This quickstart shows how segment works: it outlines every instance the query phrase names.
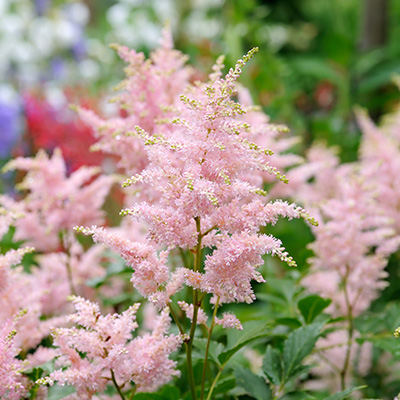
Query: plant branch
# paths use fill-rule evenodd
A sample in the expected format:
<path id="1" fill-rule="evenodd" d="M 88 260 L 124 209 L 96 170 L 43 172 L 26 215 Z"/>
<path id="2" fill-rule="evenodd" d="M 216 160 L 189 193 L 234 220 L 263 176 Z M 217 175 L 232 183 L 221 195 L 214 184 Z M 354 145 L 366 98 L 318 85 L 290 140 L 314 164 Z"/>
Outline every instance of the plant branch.
<path id="1" fill-rule="evenodd" d="M 205 399 L 204 398 L 205 379 L 206 375 L 208 356 L 210 343 L 213 329 L 215 325 L 215 318 L 217 313 L 218 305 L 219 307 L 220 296 L 218 296 L 214 309 L 210 329 L 209 329 L 207 342 L 204 361 L 202 377 L 201 390 L 201 400 Z"/>
<path id="2" fill-rule="evenodd" d="M 111 373 L 111 375 L 112 381 L 121 399 L 122 400 L 127 400 L 122 392 L 120 387 L 116 381 L 115 376 L 113 369 L 110 369 Z"/>

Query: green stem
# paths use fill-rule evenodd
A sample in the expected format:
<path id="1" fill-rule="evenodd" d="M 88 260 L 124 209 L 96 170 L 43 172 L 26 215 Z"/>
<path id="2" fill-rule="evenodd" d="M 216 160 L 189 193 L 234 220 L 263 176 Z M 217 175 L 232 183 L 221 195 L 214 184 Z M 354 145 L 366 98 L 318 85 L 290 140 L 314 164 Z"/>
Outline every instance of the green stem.
<path id="1" fill-rule="evenodd" d="M 136 392 L 137 387 L 135 386 L 133 389 L 130 397 L 129 400 L 132 400 Z"/>
<path id="2" fill-rule="evenodd" d="M 345 359 L 341 373 L 340 371 L 341 391 L 345 390 L 346 384 L 345 380 L 348 368 L 349 368 L 352 343 L 354 331 L 354 327 L 353 308 L 348 294 L 347 287 L 347 278 L 348 272 L 343 280 L 345 300 L 348 311 L 347 319 L 348 317 L 348 342 Z"/>
<path id="3" fill-rule="evenodd" d="M 178 327 L 181 334 L 185 334 L 184 330 L 175 312 L 172 307 L 172 305 L 173 304 L 169 303 L 169 308 L 172 316 L 174 320 L 174 321 Z"/>
<path id="4" fill-rule="evenodd" d="M 196 388 L 193 370 L 192 359 L 192 353 L 193 343 L 197 322 L 198 311 L 201 304 L 198 297 L 198 290 L 193 288 L 193 315 L 189 338 L 186 344 L 186 353 L 188 374 L 188 378 L 191 392 L 192 396 L 192 400 L 197 400 Z M 196 272 L 200 271 L 201 267 L 202 257 L 202 238 L 200 217 L 195 217 L 196 229 L 198 234 L 198 238 L 196 246 L 194 267 L 194 271 Z"/>
<path id="5" fill-rule="evenodd" d="M 219 295 L 218 297 L 214 308 L 210 329 L 209 329 L 207 342 L 204 361 L 202 377 L 201 390 L 201 400 L 205 399 L 204 398 L 205 379 L 206 375 L 208 356 L 210 343 L 213 329 L 215 325 L 215 320 L 220 299 Z"/>
<path id="6" fill-rule="evenodd" d="M 114 385 L 117 390 L 119 395 L 121 398 L 121 400 L 126 400 L 125 396 L 124 395 L 121 390 L 120 386 L 118 385 L 116 381 L 115 376 L 113 369 L 111 369 L 110 368 L 112 381 Z"/>
<path id="7" fill-rule="evenodd" d="M 218 380 L 221 375 L 224 368 L 224 364 L 223 366 L 221 366 L 219 371 L 214 380 L 211 386 L 206 400 L 210 400 L 211 398 L 212 393 L 215 387 Z"/>

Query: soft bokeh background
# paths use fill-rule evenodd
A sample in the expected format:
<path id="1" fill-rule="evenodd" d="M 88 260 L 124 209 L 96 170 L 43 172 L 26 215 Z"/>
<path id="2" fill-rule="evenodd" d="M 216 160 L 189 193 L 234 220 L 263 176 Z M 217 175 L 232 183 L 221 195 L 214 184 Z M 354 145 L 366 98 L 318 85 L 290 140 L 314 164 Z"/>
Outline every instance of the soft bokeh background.
<path id="1" fill-rule="evenodd" d="M 206 71 L 218 54 L 225 53 L 229 66 L 252 46 L 260 46 L 260 52 L 244 74 L 244 83 L 251 88 L 255 103 L 261 104 L 274 122 L 286 123 L 296 135 L 303 136 L 301 152 L 314 140 L 321 139 L 340 146 L 342 158 L 346 161 L 355 159 L 359 134 L 351 112 L 354 105 L 366 107 L 375 119 L 388 110 L 400 96 L 392 82 L 393 76 L 400 73 L 400 2 L 392 0 L 302 0 L 246 0 L 117 0 L 87 1 L 55 0 L 2 0 L 0 4 L 0 159 L 8 159 L 17 146 L 19 152 L 30 153 L 36 149 L 27 131 L 26 110 L 33 100 L 42 99 L 55 108 L 65 107 L 66 103 L 83 101 L 99 103 L 98 99 L 122 78 L 122 65 L 108 44 L 116 42 L 147 52 L 158 45 L 162 27 L 166 22 L 171 25 L 177 47 L 189 55 L 200 71 Z"/>

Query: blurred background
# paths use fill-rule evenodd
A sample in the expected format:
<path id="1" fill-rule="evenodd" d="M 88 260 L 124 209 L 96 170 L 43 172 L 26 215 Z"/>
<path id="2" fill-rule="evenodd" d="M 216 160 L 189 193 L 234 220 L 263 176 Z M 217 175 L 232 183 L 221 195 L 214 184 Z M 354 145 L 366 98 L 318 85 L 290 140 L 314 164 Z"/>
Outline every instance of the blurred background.
<path id="1" fill-rule="evenodd" d="M 303 153 L 314 140 L 321 140 L 338 147 L 343 161 L 356 160 L 359 131 L 352 114 L 355 105 L 364 106 L 375 120 L 390 110 L 399 99 L 399 92 L 392 80 L 400 71 L 400 1 L 391 0 L 178 0 L 0 0 L 0 159 L 2 164 L 13 155 L 35 153 L 40 146 L 50 150 L 60 145 L 73 170 L 83 162 L 80 157 L 93 141 L 89 127 L 84 126 L 68 108 L 69 103 L 83 104 L 106 113 L 111 111 L 106 99 L 112 87 L 123 78 L 123 65 L 109 45 L 116 42 L 148 53 L 159 44 L 161 30 L 167 22 L 172 28 L 176 47 L 190 56 L 190 61 L 204 77 L 218 55 L 225 54 L 228 67 L 252 47 L 259 46 L 260 52 L 246 69 L 241 79 L 252 92 L 254 102 L 262 106 L 273 122 L 287 124 L 293 133 L 302 138 L 297 152 Z M 95 164 L 101 161 L 94 152 L 92 159 L 84 161 Z M 1 185 L 6 186 L 7 182 L 4 177 Z"/>

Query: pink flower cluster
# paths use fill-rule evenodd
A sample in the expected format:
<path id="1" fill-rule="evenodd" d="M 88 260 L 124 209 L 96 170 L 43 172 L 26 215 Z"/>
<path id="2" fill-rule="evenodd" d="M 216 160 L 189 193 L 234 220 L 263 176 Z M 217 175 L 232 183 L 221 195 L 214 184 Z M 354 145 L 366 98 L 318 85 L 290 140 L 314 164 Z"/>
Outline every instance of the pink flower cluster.
<path id="1" fill-rule="evenodd" d="M 59 347 L 60 359 L 56 362 L 63 367 L 51 373 L 49 377 L 41 381 L 52 385 L 56 382 L 62 386 L 66 384 L 74 386 L 79 399 L 88 400 L 96 393 L 103 392 L 106 388 L 108 383 L 115 380 L 120 388 L 125 388 L 132 381 L 136 384 L 137 392 L 144 391 L 154 391 L 166 383 L 174 376 L 178 374 L 176 363 L 168 358 L 170 353 L 174 351 L 179 347 L 183 340 L 182 336 L 166 335 L 170 325 L 169 312 L 163 311 L 157 320 L 153 332 L 133 338 L 132 333 L 138 326 L 136 322 L 136 313 L 139 307 L 138 303 L 130 307 L 120 314 L 113 314 L 101 315 L 99 305 L 79 297 L 72 297 L 77 313 L 70 315 L 70 319 L 80 327 L 64 328 L 58 328 L 53 332 L 54 344 Z M 85 358 L 81 357 L 82 352 L 86 354 Z"/>
<path id="2" fill-rule="evenodd" d="M 37 251 L 53 251 L 58 249 L 61 245 L 58 234 L 64 231 L 71 231 L 74 226 L 81 224 L 104 223 L 104 212 L 100 209 L 113 182 L 113 178 L 104 175 L 96 177 L 100 171 L 97 167 L 81 167 L 68 177 L 65 163 L 59 150 L 55 150 L 53 156 L 49 157 L 44 151 L 39 151 L 35 158 L 18 158 L 9 162 L 5 167 L 4 171 L 15 170 L 28 172 L 18 188 L 29 192 L 21 201 L 16 201 L 8 196 L 0 196 L 0 204 L 6 209 L 21 214 L 24 218 L 18 218 L 15 222 L 16 229 L 15 240 L 24 240 L 28 244 L 34 246 Z"/>
<path id="3" fill-rule="evenodd" d="M 251 284 L 251 280 L 264 281 L 256 269 L 263 264 L 262 254 L 275 254 L 290 265 L 295 265 L 294 261 L 285 251 L 280 240 L 258 232 L 261 225 L 274 224 L 280 216 L 291 218 L 303 217 L 315 224 L 314 220 L 300 207 L 280 201 L 268 202 L 263 200 L 267 193 L 260 186 L 263 174 L 269 173 L 284 181 L 285 177 L 268 162 L 272 152 L 250 141 L 252 127 L 241 118 L 247 111 L 231 98 L 237 94 L 236 83 L 242 68 L 256 51 L 252 50 L 230 70 L 226 76 L 222 77 L 222 60 L 218 61 L 208 83 L 188 86 L 186 93 L 180 96 L 182 103 L 177 111 L 179 116 L 163 123 L 162 121 L 148 133 L 141 127 L 135 127 L 135 135 L 142 139 L 147 156 L 147 164 L 143 171 L 126 180 L 124 186 L 130 186 L 138 183 L 148 197 L 121 212 L 147 224 L 149 231 L 147 244 L 135 243 L 96 227 L 90 229 L 80 228 L 81 232 L 93 235 L 95 242 L 107 244 L 120 253 L 134 270 L 132 282 L 138 291 L 162 308 L 169 302 L 172 295 L 182 287 L 183 283 L 220 298 L 222 302 L 251 302 L 255 299 Z M 181 269 L 170 271 L 167 262 L 167 253 L 156 254 L 159 246 L 195 250 L 196 246 L 215 248 L 214 252 L 207 256 L 203 270 Z M 272 127 L 264 124 L 264 132 L 267 136 Z M 256 125 L 256 134 L 260 134 L 261 125 Z M 253 184 L 258 173 L 257 185 Z"/>

